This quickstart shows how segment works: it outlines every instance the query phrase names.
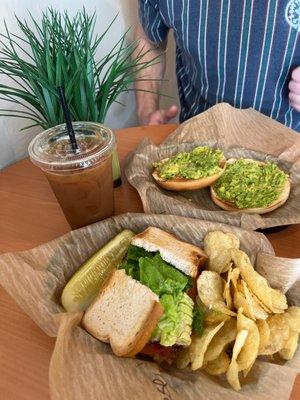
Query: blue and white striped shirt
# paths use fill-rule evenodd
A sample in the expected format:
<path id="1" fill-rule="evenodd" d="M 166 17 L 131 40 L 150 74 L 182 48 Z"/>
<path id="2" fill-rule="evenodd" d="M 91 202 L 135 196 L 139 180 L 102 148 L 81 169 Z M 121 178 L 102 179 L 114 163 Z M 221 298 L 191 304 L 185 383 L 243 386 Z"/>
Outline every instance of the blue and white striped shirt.
<path id="1" fill-rule="evenodd" d="M 300 0 L 139 0 L 139 12 L 141 23 L 149 39 L 159 46 L 166 38 L 169 30 L 173 30 L 176 43 L 176 68 L 181 108 L 180 121 L 185 120 L 220 102 L 227 102 L 239 108 L 251 107 L 300 132 L 300 114 L 289 105 L 288 94 L 288 85 L 292 70 L 300 64 L 300 44 L 299 40 L 300 22 Z"/>

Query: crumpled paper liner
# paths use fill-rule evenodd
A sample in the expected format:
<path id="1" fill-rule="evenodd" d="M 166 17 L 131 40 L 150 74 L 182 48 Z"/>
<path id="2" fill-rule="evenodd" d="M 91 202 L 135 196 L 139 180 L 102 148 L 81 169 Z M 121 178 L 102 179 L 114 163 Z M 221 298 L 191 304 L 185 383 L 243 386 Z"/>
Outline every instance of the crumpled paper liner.
<path id="1" fill-rule="evenodd" d="M 153 145 L 148 138 L 142 141 L 128 163 L 126 170 L 126 174 L 129 181 L 138 191 L 142 201 L 145 212 L 152 213 L 173 214 L 226 223 L 251 230 L 300 223 L 300 135 L 285 127 L 281 124 L 251 109 L 242 110 L 236 109 L 225 103 L 221 103 L 182 124 L 159 146 Z M 274 161 L 290 175 L 291 181 L 291 192 L 289 198 L 285 204 L 272 212 L 262 215 L 251 215 L 240 212 L 230 212 L 222 210 L 211 200 L 209 188 L 195 191 L 177 193 L 165 190 L 157 185 L 151 175 L 153 163 L 182 151 L 189 151 L 200 145 L 206 145 L 223 148 L 226 158 L 239 158 L 244 157 L 253 158 L 263 161 Z"/>
<path id="2" fill-rule="evenodd" d="M 57 336 L 56 344 L 50 366 L 50 390 L 52 400 L 116 400 L 184 400 L 211 400 L 253 399 L 269 400 L 274 399 L 288 400 L 297 374 L 300 367 L 300 353 L 299 349 L 293 361 L 277 364 L 259 360 L 247 378 L 241 391 L 237 393 L 230 389 L 224 377 L 213 377 L 201 372 L 180 371 L 174 368 L 163 369 L 152 362 L 139 359 L 129 359 L 119 358 L 113 355 L 109 346 L 96 340 L 80 327 L 81 313 L 65 313 L 59 303 L 60 294 L 67 281 L 82 263 L 116 234 L 127 227 L 138 233 L 149 226 L 156 226 L 176 235 L 183 240 L 202 246 L 205 234 L 212 230 L 231 231 L 241 239 L 241 248 L 249 254 L 253 262 L 257 259 L 257 269 L 267 277 L 272 284 L 293 294 L 289 299 L 290 303 L 300 304 L 299 277 L 300 260 L 293 260 L 275 257 L 272 246 L 264 235 L 221 224 L 176 216 L 137 214 L 127 214 L 112 218 L 67 234 L 55 240 L 29 251 L 3 254 L 0 258 L 0 283 L 26 313 L 50 336 Z"/>

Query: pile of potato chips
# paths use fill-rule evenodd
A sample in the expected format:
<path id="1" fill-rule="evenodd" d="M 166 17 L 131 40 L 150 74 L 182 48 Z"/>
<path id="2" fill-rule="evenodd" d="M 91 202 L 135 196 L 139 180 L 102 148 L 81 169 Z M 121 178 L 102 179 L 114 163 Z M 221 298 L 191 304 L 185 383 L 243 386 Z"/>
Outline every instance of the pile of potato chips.
<path id="1" fill-rule="evenodd" d="M 285 295 L 278 290 L 271 288 L 265 278 L 258 274 L 254 269 L 247 255 L 239 249 L 240 245 L 239 240 L 234 234 L 215 231 L 207 234 L 204 240 L 204 249 L 209 258 L 207 263 L 208 269 L 202 272 L 198 279 L 197 284 L 198 295 L 197 300 L 199 306 L 204 312 L 204 331 L 201 337 L 194 336 L 191 345 L 180 353 L 176 363 L 179 368 L 184 368 L 191 364 L 191 370 L 202 369 L 212 375 L 226 374 L 227 380 L 234 390 L 240 390 L 239 372 L 243 372 L 245 378 L 259 355 L 271 356 L 277 353 L 285 360 L 291 360 L 297 348 L 300 329 L 300 307 L 288 307 Z"/>

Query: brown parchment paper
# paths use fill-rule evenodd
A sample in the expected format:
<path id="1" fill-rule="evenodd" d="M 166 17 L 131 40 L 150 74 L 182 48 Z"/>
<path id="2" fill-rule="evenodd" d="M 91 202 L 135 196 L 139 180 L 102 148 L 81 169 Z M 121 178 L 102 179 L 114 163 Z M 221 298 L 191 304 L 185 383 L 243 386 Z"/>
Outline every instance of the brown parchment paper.
<path id="1" fill-rule="evenodd" d="M 158 213 L 173 214 L 226 223 L 248 229 L 266 228 L 283 225 L 300 223 L 300 135 L 277 122 L 252 109 L 241 110 L 236 109 L 225 103 L 221 103 L 182 124 L 160 145 L 156 146 L 146 139 L 141 143 L 127 164 L 126 173 L 128 180 L 138 191 L 146 213 Z M 291 192 L 288 201 L 281 207 L 269 213 L 262 215 L 249 215 L 244 213 L 223 211 L 211 201 L 209 188 L 195 191 L 177 193 L 162 189 L 155 182 L 151 175 L 153 162 L 163 159 L 182 151 L 189 151 L 199 145 L 208 145 L 214 147 L 223 148 L 226 158 L 239 158 L 244 157 L 253 158 L 263 161 L 274 161 L 291 176 Z"/>
<path id="2" fill-rule="evenodd" d="M 175 216 L 140 214 L 124 214 L 69 233 L 55 240 L 29 251 L 3 254 L 0 258 L 0 283 L 22 308 L 40 327 L 48 335 L 57 336 L 56 346 L 51 360 L 49 377 L 52 400 L 183 400 L 206 400 L 259 399 L 263 400 L 288 399 L 296 376 L 300 368 L 300 350 L 292 361 L 278 364 L 264 361 L 257 361 L 253 370 L 245 382 L 241 392 L 237 393 L 230 389 L 224 378 L 217 378 L 201 373 L 159 368 L 155 363 L 138 359 L 122 359 L 113 355 L 109 346 L 96 340 L 80 327 L 81 313 L 73 314 L 64 313 L 59 302 L 59 296 L 66 282 L 80 265 L 99 248 L 120 231 L 126 228 L 139 232 L 150 226 L 156 226 L 176 235 L 183 240 L 202 246 L 205 234 L 212 230 L 231 231 L 241 239 L 241 248 L 249 254 L 254 263 L 257 258 L 257 269 L 269 279 L 273 285 L 293 294 L 289 297 L 290 303 L 300 305 L 300 294 L 298 285 L 300 277 L 300 260 L 276 258 L 271 245 L 264 235 L 223 224 Z"/>

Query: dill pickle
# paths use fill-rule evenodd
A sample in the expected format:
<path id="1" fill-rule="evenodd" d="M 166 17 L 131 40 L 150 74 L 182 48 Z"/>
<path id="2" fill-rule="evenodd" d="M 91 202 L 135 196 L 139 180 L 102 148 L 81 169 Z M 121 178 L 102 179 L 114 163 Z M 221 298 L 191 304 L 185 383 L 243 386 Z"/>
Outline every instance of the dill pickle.
<path id="1" fill-rule="evenodd" d="M 73 312 L 80 311 L 84 311 L 90 304 L 97 295 L 101 287 L 105 282 L 113 270 L 119 265 L 126 254 L 132 238 L 135 234 L 129 230 L 124 230 L 105 245 L 99 250 L 78 269 L 68 282 L 63 290 L 61 297 L 61 302 L 66 311 Z"/>

